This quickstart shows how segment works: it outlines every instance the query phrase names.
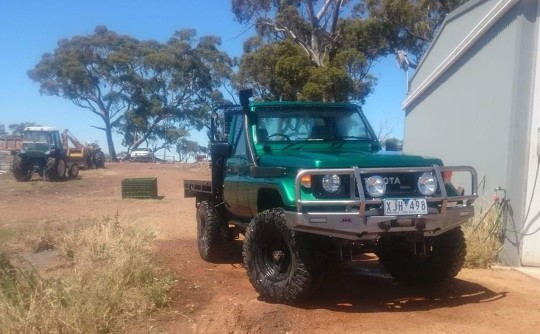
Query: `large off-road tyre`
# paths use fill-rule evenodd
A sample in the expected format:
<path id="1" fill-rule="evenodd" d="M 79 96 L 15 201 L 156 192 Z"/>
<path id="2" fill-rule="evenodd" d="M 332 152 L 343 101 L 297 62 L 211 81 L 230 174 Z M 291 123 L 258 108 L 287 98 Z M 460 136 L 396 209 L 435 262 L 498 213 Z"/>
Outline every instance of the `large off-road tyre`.
<path id="1" fill-rule="evenodd" d="M 77 178 L 79 174 L 79 167 L 77 163 L 74 163 L 69 167 L 68 172 L 68 176 L 71 178 Z"/>
<path id="2" fill-rule="evenodd" d="M 12 165 L 12 171 L 16 180 L 20 182 L 22 182 L 30 180 L 31 176 L 31 175 L 28 162 L 22 157 L 17 155 L 13 158 Z"/>
<path id="3" fill-rule="evenodd" d="M 94 158 L 94 163 L 96 168 L 105 168 L 105 156 L 103 152 L 99 151 L 100 152 L 96 152 Z"/>
<path id="4" fill-rule="evenodd" d="M 270 302 L 287 303 L 292 303 L 306 297 L 321 274 L 326 260 L 321 248 L 314 246 L 318 243 L 313 243 L 313 236 L 293 231 L 288 228 L 285 219 L 283 209 L 271 209 L 262 212 L 253 218 L 246 231 L 243 248 L 243 260 L 250 281 L 262 299 Z"/>
<path id="5" fill-rule="evenodd" d="M 52 181 L 59 181 L 63 179 L 66 173 L 66 163 L 64 159 L 51 157 L 47 159 L 45 174 L 47 180 Z"/>
<path id="6" fill-rule="evenodd" d="M 211 262 L 218 262 L 226 258 L 229 244 L 228 229 L 226 223 L 221 221 L 214 207 L 206 201 L 202 201 L 199 205 L 197 211 L 197 233 L 199 254 L 203 260 Z"/>
<path id="7" fill-rule="evenodd" d="M 415 256 L 414 251 L 414 246 L 404 240 L 388 239 L 382 239 L 380 246 L 380 250 L 378 253 L 380 261 L 388 272 L 395 278 L 400 281 L 407 284 L 419 286 L 432 286 L 446 283 L 456 276 L 461 269 L 464 263 L 466 252 L 466 242 L 461 228 L 457 227 L 438 236 L 425 239 L 425 254 L 419 255 L 421 249 L 416 249 L 419 251 Z"/>

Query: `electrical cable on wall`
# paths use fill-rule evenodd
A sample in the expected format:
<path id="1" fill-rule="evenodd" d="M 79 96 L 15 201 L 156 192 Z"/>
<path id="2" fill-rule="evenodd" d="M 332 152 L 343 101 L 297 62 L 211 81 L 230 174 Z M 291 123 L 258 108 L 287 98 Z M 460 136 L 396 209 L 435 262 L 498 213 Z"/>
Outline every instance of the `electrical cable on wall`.
<path id="1" fill-rule="evenodd" d="M 527 207 L 527 211 L 525 216 L 523 220 L 523 224 L 521 228 L 514 230 L 505 227 L 505 231 L 515 233 L 521 237 L 534 235 L 540 231 L 540 225 L 532 232 L 521 232 L 525 226 L 530 213 L 530 211 L 536 190 L 540 166 L 540 152 L 538 158 L 539 162 L 536 166 L 535 178 L 533 183 L 533 187 L 530 199 Z M 506 195 L 505 195 L 501 204 L 501 209 L 505 201 L 508 201 Z M 537 144 L 540 145 L 540 143 Z"/>

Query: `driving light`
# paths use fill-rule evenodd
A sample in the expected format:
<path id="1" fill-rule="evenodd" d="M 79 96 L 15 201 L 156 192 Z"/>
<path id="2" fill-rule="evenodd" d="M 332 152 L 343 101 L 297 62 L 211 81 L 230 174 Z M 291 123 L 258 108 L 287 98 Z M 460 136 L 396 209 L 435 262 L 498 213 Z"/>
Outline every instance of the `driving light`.
<path id="1" fill-rule="evenodd" d="M 330 193 L 335 193 L 340 190 L 341 184 L 341 180 L 339 176 L 334 174 L 330 175 L 329 173 L 328 175 L 324 175 L 322 179 L 322 185 L 324 189 L 324 190 Z"/>
<path id="2" fill-rule="evenodd" d="M 437 189 L 437 182 L 434 176 L 430 173 L 423 173 L 418 180 L 418 188 L 421 193 L 426 196 L 434 194 Z"/>
<path id="3" fill-rule="evenodd" d="M 370 176 L 366 181 L 366 189 L 369 195 L 373 197 L 378 197 L 383 196 L 386 190 L 386 184 L 383 178 L 379 176 Z"/>

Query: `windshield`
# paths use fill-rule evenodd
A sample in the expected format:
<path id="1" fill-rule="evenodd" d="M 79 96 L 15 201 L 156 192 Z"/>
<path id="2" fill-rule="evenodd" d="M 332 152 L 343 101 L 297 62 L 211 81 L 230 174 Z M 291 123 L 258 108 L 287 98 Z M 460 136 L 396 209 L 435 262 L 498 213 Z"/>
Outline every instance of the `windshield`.
<path id="1" fill-rule="evenodd" d="M 49 137 L 48 132 L 42 131 L 37 131 L 33 132 L 23 132 L 23 149 L 26 150 L 45 151 L 49 150 L 49 140 L 48 142 Z"/>
<path id="2" fill-rule="evenodd" d="M 372 140 L 369 129 L 358 109 L 351 107 L 314 107 L 310 106 L 302 107 L 294 106 L 292 107 L 285 107 L 262 108 L 257 110 L 258 119 L 257 130 L 257 142 L 264 143 L 278 141 L 315 141 L 338 140 L 342 141 L 367 140 Z"/>
<path id="3" fill-rule="evenodd" d="M 23 142 L 40 143 L 47 143 L 48 141 L 48 136 L 47 132 L 43 132 L 39 131 L 41 132 L 25 132 L 24 131 Z"/>

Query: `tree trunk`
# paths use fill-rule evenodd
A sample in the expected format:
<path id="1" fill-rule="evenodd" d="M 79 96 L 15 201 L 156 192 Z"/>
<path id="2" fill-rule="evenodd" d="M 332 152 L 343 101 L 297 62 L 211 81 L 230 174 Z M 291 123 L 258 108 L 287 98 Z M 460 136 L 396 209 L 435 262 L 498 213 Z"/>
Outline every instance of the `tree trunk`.
<path id="1" fill-rule="evenodd" d="M 118 160 L 116 156 L 112 135 L 112 127 L 110 123 L 110 120 L 106 119 L 104 119 L 105 125 L 105 131 L 107 139 L 107 143 L 110 157 L 113 162 L 117 162 Z"/>

